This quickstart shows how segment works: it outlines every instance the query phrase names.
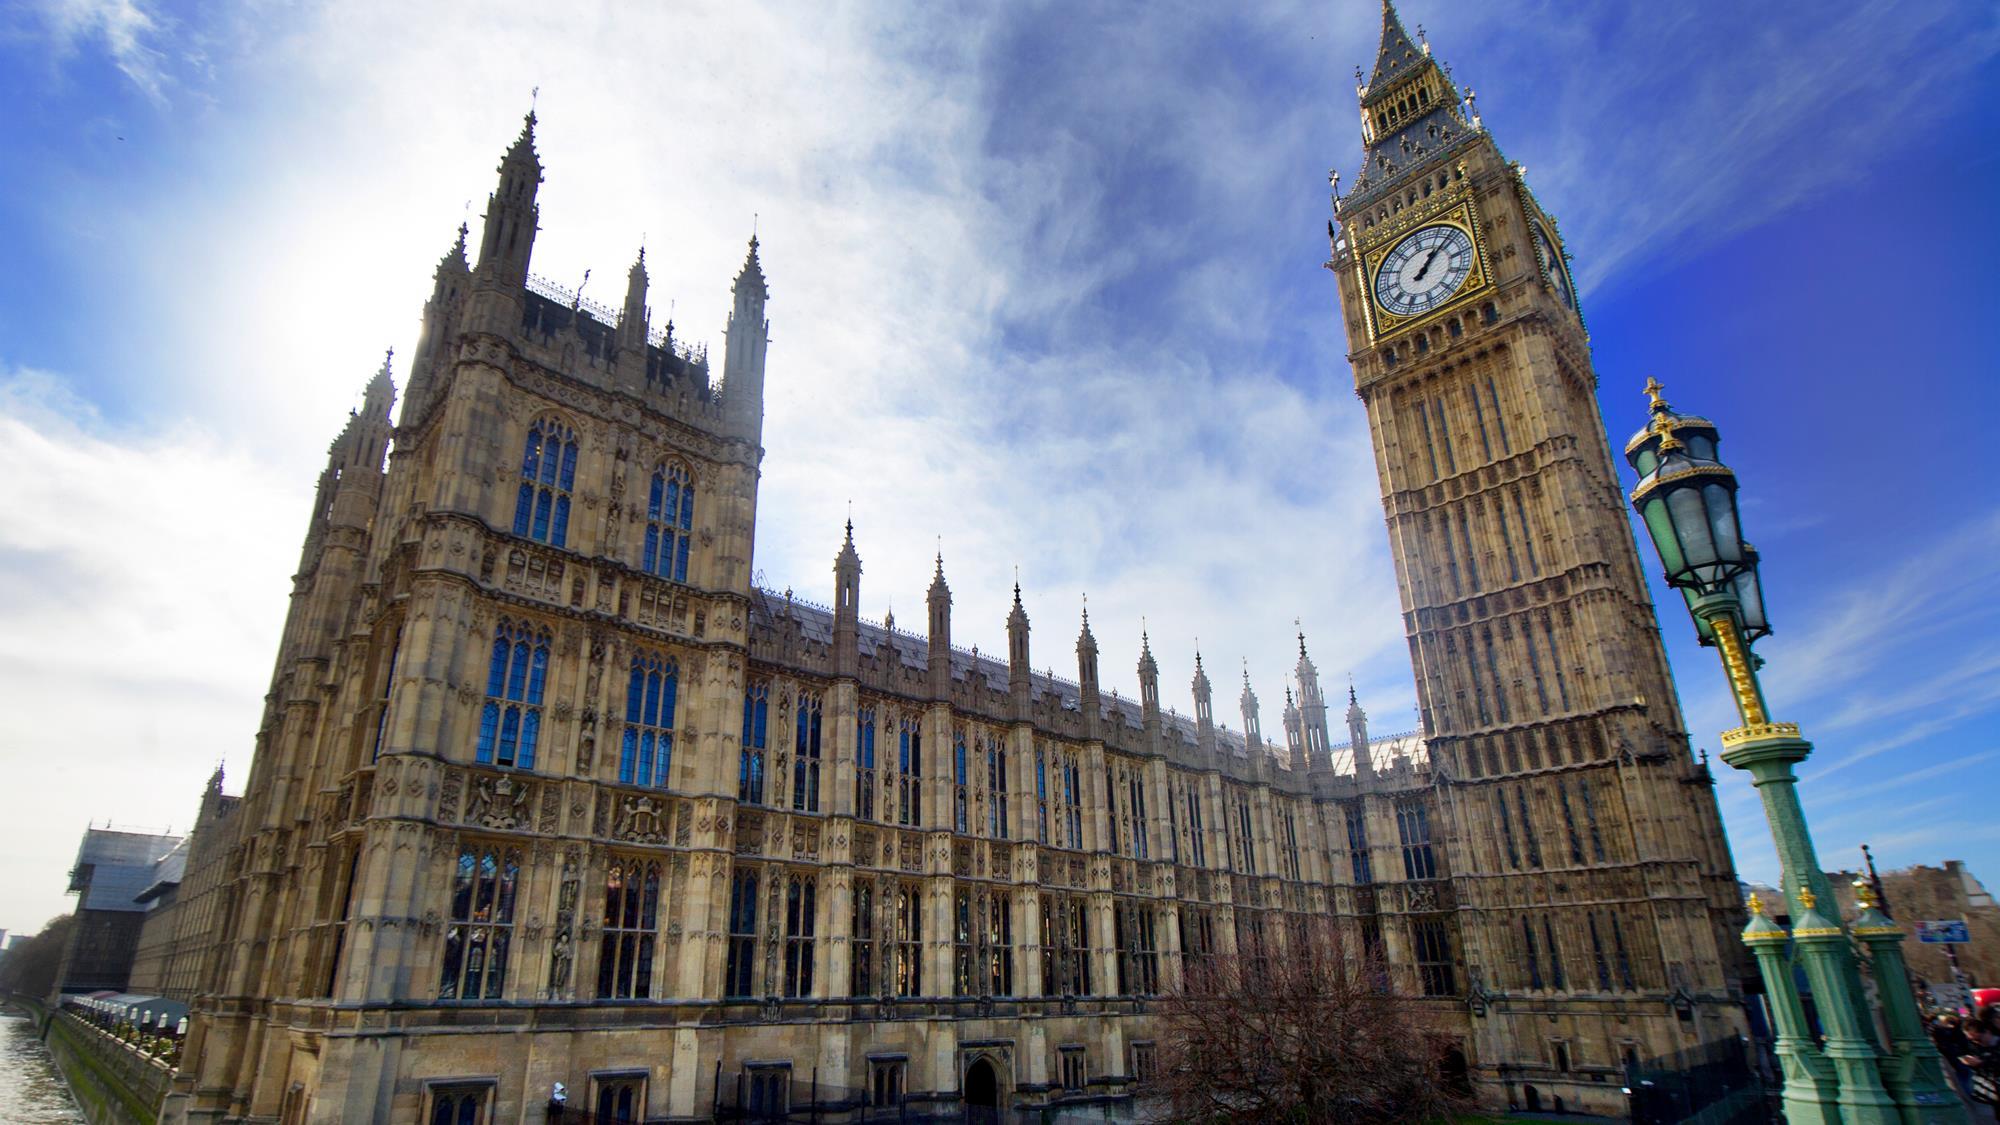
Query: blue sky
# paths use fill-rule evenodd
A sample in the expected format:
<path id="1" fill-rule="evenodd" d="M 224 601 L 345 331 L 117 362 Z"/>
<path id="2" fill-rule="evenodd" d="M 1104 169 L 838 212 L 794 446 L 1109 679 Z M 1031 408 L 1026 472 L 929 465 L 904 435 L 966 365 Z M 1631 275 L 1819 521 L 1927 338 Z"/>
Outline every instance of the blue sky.
<path id="1" fill-rule="evenodd" d="M 1063 672 L 1086 591 L 1111 685 L 1130 693 L 1143 615 L 1174 704 L 1184 709 L 1196 637 L 1226 701 L 1245 665 L 1274 727 L 1297 616 L 1329 681 L 1353 674 L 1379 731 L 1411 726 L 1414 702 L 1369 450 L 1325 275 L 1326 169 L 1359 163 L 1352 69 L 1372 61 L 1380 9 L 1370 0 L 1212 4 L 814 5 L 449 5 L 29 0 L 0 13 L 0 242 L 0 532 L 0 657 L 10 715 L 0 746 L 17 805 L 0 823 L 0 925 L 29 929 L 63 907 L 62 873 L 85 823 L 184 824 L 215 761 L 243 777 L 312 482 L 330 440 L 386 346 L 408 351 L 433 264 L 491 188 L 493 166 L 537 86 L 546 177 L 534 271 L 608 301 L 643 239 L 659 318 L 718 348 L 729 282 L 755 215 L 773 288 L 769 419 L 757 565 L 769 585 L 823 600 L 848 501 L 865 565 L 863 612 L 916 611 L 941 537 L 962 640 L 998 649 L 1012 569 L 1019 565 L 1040 662 Z M 1642 422 L 1644 377 L 1657 374 L 1677 405 L 1715 417 L 1738 470 L 1778 632 L 1764 644 L 1773 708 L 1818 742 L 1804 791 L 1828 865 L 1850 864 L 1864 839 L 1891 865 L 1959 858 L 2000 873 L 1993 765 L 2000 764 L 2000 508 L 1979 474 L 2000 238 L 1993 212 L 2000 19 L 1991 7 L 1939 1 L 1645 5 L 1411 0 L 1405 5 L 1560 223 L 1575 259 L 1613 439 Z M 1697 745 L 1732 723 L 1718 670 L 1677 608 L 1662 622 Z M 1774 875 L 1755 796 L 1724 769 L 1720 794 L 1743 873 Z"/>

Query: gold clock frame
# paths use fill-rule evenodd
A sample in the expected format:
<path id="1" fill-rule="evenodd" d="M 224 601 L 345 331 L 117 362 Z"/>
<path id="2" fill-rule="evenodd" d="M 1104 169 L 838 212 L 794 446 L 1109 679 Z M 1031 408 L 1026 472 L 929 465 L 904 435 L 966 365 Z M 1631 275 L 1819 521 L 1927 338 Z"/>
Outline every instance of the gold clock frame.
<path id="1" fill-rule="evenodd" d="M 1476 213 L 1469 185 L 1463 182 L 1417 203 L 1371 231 L 1369 241 L 1354 257 L 1355 279 L 1363 299 L 1364 316 L 1371 344 L 1433 319 L 1494 288 L 1490 252 Z M 1401 315 L 1382 307 L 1374 290 L 1373 277 L 1391 249 L 1410 233 L 1424 226 L 1448 225 L 1459 229 L 1469 236 L 1475 250 L 1473 268 L 1452 296 L 1436 307 L 1414 315 Z"/>

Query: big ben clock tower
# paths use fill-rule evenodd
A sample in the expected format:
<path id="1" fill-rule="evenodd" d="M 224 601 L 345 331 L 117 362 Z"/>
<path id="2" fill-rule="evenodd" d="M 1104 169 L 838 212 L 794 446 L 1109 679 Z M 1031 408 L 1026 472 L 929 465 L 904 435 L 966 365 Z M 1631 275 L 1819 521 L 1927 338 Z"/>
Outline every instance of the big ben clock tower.
<path id="1" fill-rule="evenodd" d="M 1470 980 L 1478 1078 L 1529 1104 L 1577 1086 L 1587 1072 L 1721 1048 L 1743 1029 L 1740 983 L 1752 975 L 1736 935 L 1744 917 L 1708 771 L 1691 754 L 1597 403 L 1589 342 L 1557 225 L 1483 126 L 1471 102 L 1385 0 L 1379 58 L 1359 93 L 1365 161 L 1330 225 L 1332 260 L 1358 393 L 1367 410 L 1422 718 L 1433 761 L 1446 780 L 1462 958 Z"/>

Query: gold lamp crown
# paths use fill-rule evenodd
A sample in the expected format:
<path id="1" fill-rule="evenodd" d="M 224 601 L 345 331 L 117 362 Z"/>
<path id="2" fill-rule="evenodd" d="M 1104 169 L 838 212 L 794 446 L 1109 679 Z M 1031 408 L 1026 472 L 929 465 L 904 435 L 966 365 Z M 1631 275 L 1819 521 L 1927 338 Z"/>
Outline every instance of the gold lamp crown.
<path id="1" fill-rule="evenodd" d="M 1800 906 L 1805 910 L 1813 910 L 1816 905 L 1816 897 L 1808 885 L 1802 885 L 1797 896 Z"/>
<path id="2" fill-rule="evenodd" d="M 1866 879 L 1857 877 L 1852 883 L 1855 893 L 1856 903 L 1864 910 L 1876 907 L 1875 894 L 1873 888 Z"/>
<path id="3" fill-rule="evenodd" d="M 1655 377 L 1649 377 L 1643 391 L 1649 398 L 1649 408 L 1652 414 L 1651 429 L 1661 437 L 1659 451 L 1663 453 L 1680 448 L 1684 444 L 1673 434 L 1670 421 L 1670 406 L 1662 396 L 1663 386 Z"/>

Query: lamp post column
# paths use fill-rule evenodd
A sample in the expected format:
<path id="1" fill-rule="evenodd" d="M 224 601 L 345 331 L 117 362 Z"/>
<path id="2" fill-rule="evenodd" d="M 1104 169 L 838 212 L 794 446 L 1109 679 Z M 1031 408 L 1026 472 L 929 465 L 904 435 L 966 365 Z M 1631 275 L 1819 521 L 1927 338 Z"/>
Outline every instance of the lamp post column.
<path id="1" fill-rule="evenodd" d="M 1793 980 L 1793 965 L 1787 950 L 1792 935 L 1765 915 L 1763 903 L 1754 893 L 1748 902 L 1753 916 L 1741 937 L 1753 953 L 1763 978 L 1777 1034 L 1775 1049 L 1783 1074 L 1782 1106 L 1787 1125 L 1839 1125 L 1838 1086 L 1832 1070 L 1815 1043 Z"/>
<path id="2" fill-rule="evenodd" d="M 1861 909 L 1851 932 L 1867 947 L 1890 1039 L 1890 1054 L 1882 1063 L 1884 1083 L 1902 1104 L 1917 1108 L 1916 1121 L 1959 1122 L 1957 1094 L 1944 1081 L 1941 1057 L 1924 1029 L 1911 989 L 1907 987 L 1908 969 L 1900 947 L 1907 934 L 1878 908 L 1874 900 L 1875 890 L 1864 880 L 1855 881 L 1857 903 Z"/>

